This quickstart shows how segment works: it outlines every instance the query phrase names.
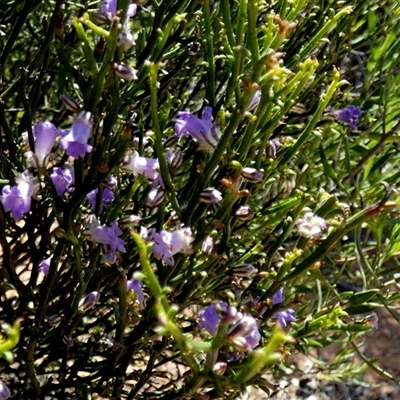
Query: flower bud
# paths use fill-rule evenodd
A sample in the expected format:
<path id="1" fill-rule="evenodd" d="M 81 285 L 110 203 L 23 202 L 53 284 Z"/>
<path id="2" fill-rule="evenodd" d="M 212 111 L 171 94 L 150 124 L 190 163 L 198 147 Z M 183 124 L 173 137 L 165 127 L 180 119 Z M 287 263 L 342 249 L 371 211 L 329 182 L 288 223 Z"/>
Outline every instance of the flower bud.
<path id="1" fill-rule="evenodd" d="M 59 315 L 53 315 L 51 316 L 50 316 L 48 320 L 48 324 L 51 326 L 55 326 L 59 324 L 62 319 Z"/>
<path id="2" fill-rule="evenodd" d="M 168 159 L 169 167 L 170 172 L 173 173 L 181 166 L 183 159 L 183 153 L 180 151 L 179 151 L 175 153 L 172 153 Z"/>
<path id="3" fill-rule="evenodd" d="M 161 204 L 164 199 L 165 192 L 163 190 L 159 189 L 155 188 L 157 189 L 152 189 L 147 195 L 145 203 L 148 207 L 153 208 Z"/>
<path id="4" fill-rule="evenodd" d="M 133 36 L 130 32 L 121 32 L 118 36 L 117 43 L 120 48 L 124 51 L 126 51 L 130 49 L 135 43 Z"/>
<path id="5" fill-rule="evenodd" d="M 248 277 L 257 272 L 257 270 L 253 265 L 249 264 L 241 264 L 243 265 L 239 265 L 233 268 L 231 271 L 233 274 L 234 275 L 240 277 Z"/>
<path id="6" fill-rule="evenodd" d="M 235 216 L 241 220 L 250 220 L 254 217 L 255 213 L 255 211 L 249 207 L 247 206 L 241 206 L 234 214 Z"/>
<path id="7" fill-rule="evenodd" d="M 68 347 L 70 347 L 74 346 L 74 341 L 72 337 L 65 335 L 63 335 L 62 338 L 63 343 Z"/>
<path id="8" fill-rule="evenodd" d="M 136 225 L 137 223 L 141 221 L 142 218 L 140 216 L 134 215 L 133 214 L 123 218 L 123 219 L 119 221 L 119 224 L 120 226 L 129 227 Z"/>
<path id="9" fill-rule="evenodd" d="M 61 97 L 61 101 L 62 101 L 66 108 L 73 112 L 75 112 L 77 113 L 81 111 L 81 108 L 77 102 L 71 96 L 67 94 L 63 94 Z"/>
<path id="10" fill-rule="evenodd" d="M 226 308 L 221 310 L 221 316 L 225 321 L 229 323 L 233 323 L 241 319 L 242 318 L 242 314 L 238 311 L 236 307 L 228 305 Z"/>
<path id="11" fill-rule="evenodd" d="M 128 65 L 124 64 L 111 63 L 112 68 L 118 76 L 128 82 L 131 82 L 132 80 L 136 80 L 138 79 L 137 75 L 136 75 L 138 71 Z"/>
<path id="12" fill-rule="evenodd" d="M 0 400 L 5 400 L 9 398 L 11 394 L 11 393 L 9 389 L 6 384 L 1 381 L 0 382 Z"/>
<path id="13" fill-rule="evenodd" d="M 218 204 L 222 199 L 222 193 L 217 190 L 213 188 L 207 188 L 200 193 L 199 200 L 208 204 Z"/>
<path id="14" fill-rule="evenodd" d="M 172 135 L 165 140 L 164 145 L 163 143 L 164 148 L 173 147 L 178 143 L 180 137 L 177 135 Z"/>
<path id="15" fill-rule="evenodd" d="M 91 308 L 98 302 L 100 297 L 100 293 L 96 291 L 93 291 L 87 295 L 82 299 L 80 301 L 78 305 L 78 308 L 82 311 L 84 312 Z"/>
<path id="16" fill-rule="evenodd" d="M 218 375 L 223 375 L 225 372 L 227 368 L 228 363 L 221 361 L 217 362 L 216 362 L 213 367 L 213 372 Z"/>
<path id="17" fill-rule="evenodd" d="M 105 24 L 109 24 L 112 21 L 109 14 L 105 13 L 97 12 L 93 12 L 91 15 L 93 22 L 99 25 Z"/>
<path id="18" fill-rule="evenodd" d="M 229 329 L 228 334 L 228 339 L 237 347 L 242 350 L 248 350 L 257 346 L 261 338 L 260 334 L 258 330 L 257 321 L 253 317 L 249 315 L 245 315 L 236 323 Z"/>
<path id="19" fill-rule="evenodd" d="M 260 171 L 254 168 L 250 167 L 246 167 L 242 169 L 241 176 L 248 181 L 252 183 L 257 183 L 262 181 L 263 179 L 263 173 Z"/>
<path id="20" fill-rule="evenodd" d="M 211 237 L 207 237 L 204 241 L 202 245 L 201 250 L 204 254 L 209 255 L 211 255 L 214 249 L 214 242 L 212 238 Z"/>

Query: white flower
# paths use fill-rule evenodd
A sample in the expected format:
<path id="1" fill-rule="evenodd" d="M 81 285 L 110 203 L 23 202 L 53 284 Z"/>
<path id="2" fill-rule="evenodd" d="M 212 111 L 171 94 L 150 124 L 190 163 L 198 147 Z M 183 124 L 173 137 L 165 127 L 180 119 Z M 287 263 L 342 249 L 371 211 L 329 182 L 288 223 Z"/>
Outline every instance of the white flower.
<path id="1" fill-rule="evenodd" d="M 301 236 L 312 239 L 319 239 L 322 231 L 326 229 L 327 225 L 326 221 L 322 218 L 315 215 L 311 212 L 306 212 L 302 218 L 299 218 L 296 222 L 297 227 Z"/>

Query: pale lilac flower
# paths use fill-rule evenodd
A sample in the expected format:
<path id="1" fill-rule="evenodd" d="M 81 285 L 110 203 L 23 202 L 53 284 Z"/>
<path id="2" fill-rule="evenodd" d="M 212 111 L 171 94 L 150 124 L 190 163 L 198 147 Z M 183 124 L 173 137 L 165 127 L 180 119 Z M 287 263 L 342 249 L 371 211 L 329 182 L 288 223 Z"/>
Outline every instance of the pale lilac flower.
<path id="1" fill-rule="evenodd" d="M 81 311 L 86 311 L 91 308 L 99 301 L 100 297 L 100 293 L 96 291 L 93 291 L 80 300 L 78 307 Z"/>
<path id="2" fill-rule="evenodd" d="M 119 33 L 117 40 L 117 44 L 123 51 L 127 51 L 128 50 L 136 44 L 135 39 L 134 41 L 134 36 L 130 33 L 130 28 L 126 25 L 125 24 L 124 29 L 121 33 Z"/>
<path id="3" fill-rule="evenodd" d="M 267 153 L 268 157 L 275 159 L 277 154 L 278 149 L 281 147 L 281 143 L 279 139 L 280 138 L 275 138 L 271 140 L 269 140 L 268 144 Z"/>
<path id="4" fill-rule="evenodd" d="M 245 315 L 231 327 L 228 332 L 228 338 L 239 350 L 246 351 L 255 348 L 259 343 L 261 336 L 258 329 L 258 325 L 256 320 L 252 316 L 248 315 Z"/>
<path id="5" fill-rule="evenodd" d="M 188 254 L 192 254 L 191 244 L 194 239 L 190 228 L 183 228 L 183 227 L 173 231 L 164 231 L 158 232 L 153 234 L 153 248 L 152 248 L 154 255 L 157 259 L 162 259 L 167 265 L 172 266 L 174 265 L 174 261 L 173 256 L 178 253 Z"/>
<path id="6" fill-rule="evenodd" d="M 54 167 L 53 171 L 50 177 L 58 195 L 62 196 L 66 190 L 73 191 L 71 186 L 74 182 L 74 171 L 72 167 L 68 167 L 64 169 L 58 167 Z"/>
<path id="7" fill-rule="evenodd" d="M 11 395 L 11 393 L 9 389 L 5 383 L 1 381 L 0 382 L 0 400 L 7 400 Z"/>
<path id="8" fill-rule="evenodd" d="M 296 222 L 297 227 L 301 236 L 311 239 L 315 239 L 315 240 L 319 239 L 322 232 L 324 230 L 327 228 L 327 224 L 324 219 L 315 215 L 311 212 L 306 212 L 303 217 L 298 219 Z"/>
<path id="9" fill-rule="evenodd" d="M 35 141 L 35 152 L 30 151 L 24 154 L 28 160 L 32 162 L 38 168 L 46 167 L 53 146 L 57 136 L 61 135 L 61 131 L 57 128 L 49 121 L 40 122 L 34 126 L 32 130 Z"/>
<path id="10" fill-rule="evenodd" d="M 95 225 L 91 227 L 87 232 L 93 242 L 94 241 L 103 244 L 103 256 L 104 260 L 110 264 L 116 263 L 117 254 L 116 253 L 117 250 L 121 252 L 126 252 L 125 246 L 125 241 L 118 236 L 122 235 L 122 230 L 120 230 L 116 221 L 114 221 L 109 226 Z"/>
<path id="11" fill-rule="evenodd" d="M 92 151 L 92 146 L 87 144 L 90 136 L 93 124 L 90 112 L 83 111 L 75 120 L 70 131 L 66 133 L 60 141 L 60 145 L 66 152 L 70 156 L 76 158 L 83 158 L 87 152 L 88 153 Z"/>
<path id="12" fill-rule="evenodd" d="M 353 130 L 357 129 L 357 124 L 362 113 L 361 109 L 357 106 L 350 105 L 342 109 L 336 110 L 332 112 L 336 119 L 349 125 L 349 128 Z"/>
<path id="13" fill-rule="evenodd" d="M 295 311 L 292 309 L 291 308 L 281 311 L 278 312 L 273 315 L 273 318 L 277 319 L 279 324 L 282 326 L 280 327 L 286 328 L 289 322 L 297 321 L 296 320 L 296 319 L 293 314 L 294 314 Z"/>
<path id="14" fill-rule="evenodd" d="M 117 12 L 117 0 L 103 0 L 100 6 L 100 12 L 102 13 L 111 14 L 113 17 Z M 136 14 L 137 10 L 137 5 L 135 4 L 129 4 L 127 10 L 127 17 L 132 17 Z"/>
<path id="15" fill-rule="evenodd" d="M 101 214 L 102 213 L 104 209 L 104 205 L 107 205 L 114 201 L 115 197 L 115 194 L 107 187 L 105 187 L 102 194 L 102 200 L 99 207 L 99 214 Z M 90 203 L 92 208 L 92 212 L 95 212 L 97 204 L 97 197 L 99 189 L 97 188 L 87 194 L 87 197 Z"/>
<path id="16" fill-rule="evenodd" d="M 200 143 L 200 148 L 210 151 L 213 151 L 219 141 L 222 134 L 220 130 L 215 125 L 213 122 L 212 111 L 212 107 L 206 107 L 203 112 L 201 119 L 195 116 L 190 111 L 182 111 L 178 112 L 178 117 L 173 120 L 175 123 L 175 132 L 178 137 L 185 135 L 189 135 Z"/>
<path id="17" fill-rule="evenodd" d="M 142 308 L 143 308 L 145 304 L 145 300 L 143 291 L 142 286 L 142 281 L 133 279 L 134 280 L 128 280 L 127 283 L 127 288 L 128 292 L 130 290 L 135 291 L 137 300 Z"/>
<path id="18" fill-rule="evenodd" d="M 39 182 L 36 178 L 30 177 L 27 175 L 22 174 L 20 179 L 15 180 L 20 182 L 14 186 L 7 185 L 3 187 L 2 191 L 2 195 L 0 196 L 0 200 L 6 212 L 11 212 L 12 217 L 16 222 L 20 220 L 23 216 L 25 214 L 29 212 L 31 205 L 31 198 L 35 196 L 39 186 Z"/>
<path id="19" fill-rule="evenodd" d="M 39 271 L 43 273 L 43 274 L 47 276 L 49 272 L 51 263 L 52 256 L 51 256 L 48 258 L 44 259 L 39 263 L 38 268 L 39 266 Z"/>
<path id="20" fill-rule="evenodd" d="M 158 159 L 146 157 L 139 156 L 139 155 L 135 150 L 133 153 L 125 157 L 124 160 L 123 168 L 131 172 L 134 176 L 143 175 L 150 180 L 154 180 L 158 179 L 159 175 L 159 164 Z"/>

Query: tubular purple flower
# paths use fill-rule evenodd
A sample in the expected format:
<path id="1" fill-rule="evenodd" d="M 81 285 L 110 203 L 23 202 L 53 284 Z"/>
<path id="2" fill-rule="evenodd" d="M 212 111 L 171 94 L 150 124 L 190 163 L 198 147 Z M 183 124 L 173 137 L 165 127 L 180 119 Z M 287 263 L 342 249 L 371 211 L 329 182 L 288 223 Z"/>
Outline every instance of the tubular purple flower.
<path id="1" fill-rule="evenodd" d="M 128 280 L 127 283 L 127 288 L 128 292 L 130 290 L 135 291 L 137 300 L 142 308 L 143 308 L 145 304 L 145 300 L 143 291 L 142 286 L 142 281 L 138 280 Z"/>
<path id="2" fill-rule="evenodd" d="M 357 125 L 359 120 L 359 118 L 362 114 L 360 107 L 351 105 L 350 105 L 342 109 L 336 110 L 332 112 L 332 113 L 337 120 L 345 123 L 348 124 L 350 129 L 355 130 L 357 129 Z"/>
<path id="3" fill-rule="evenodd" d="M 201 148 L 209 151 L 213 151 L 219 141 L 222 132 L 217 128 L 213 122 L 212 111 L 212 107 L 206 107 L 203 112 L 201 119 L 195 116 L 190 111 L 182 111 L 178 112 L 178 117 L 173 120 L 175 123 L 175 132 L 178 137 L 185 135 L 189 135 L 198 141 Z"/>
<path id="4" fill-rule="evenodd" d="M 92 151 L 92 146 L 88 145 L 87 143 L 89 139 L 93 125 L 90 112 L 83 111 L 79 116 L 73 123 L 71 130 L 60 140 L 60 145 L 66 152 L 70 156 L 76 158 L 83 158 L 87 152 L 88 153 Z"/>
<path id="5" fill-rule="evenodd" d="M 0 382 L 0 400 L 7 400 L 11 395 L 11 393 L 9 389 L 5 383 L 1 381 Z"/>
<path id="6" fill-rule="evenodd" d="M 50 268 L 52 256 L 50 256 L 50 257 L 43 260 L 39 263 L 38 268 L 39 266 L 39 271 L 43 273 L 43 274 L 47 276 L 50 270 Z"/>
<path id="7" fill-rule="evenodd" d="M 131 172 L 134 176 L 143 175 L 147 178 L 152 180 L 156 180 L 159 176 L 159 163 L 157 159 L 146 157 L 139 156 L 139 155 L 135 150 L 133 153 L 125 157 L 124 160 L 123 168 Z"/>
<path id="8" fill-rule="evenodd" d="M 120 230 L 116 221 L 114 221 L 109 226 L 93 225 L 88 231 L 89 237 L 90 235 L 92 241 L 94 241 L 103 244 L 103 256 L 106 262 L 112 264 L 116 262 L 116 251 L 126 252 L 125 246 L 125 241 L 118 236 L 122 235 L 122 230 Z"/>
<path id="9" fill-rule="evenodd" d="M 53 171 L 50 177 L 58 195 L 61 196 L 67 191 L 65 190 L 72 191 L 71 185 L 74 183 L 74 171 L 72 167 L 68 167 L 62 170 L 62 169 L 58 167 L 54 167 Z"/>
<path id="10" fill-rule="evenodd" d="M 206 329 L 210 334 L 216 334 L 221 318 L 221 310 L 228 310 L 228 304 L 225 302 L 221 302 L 219 303 L 214 303 L 208 306 L 199 313 L 198 322 L 198 327 Z"/>
<path id="11" fill-rule="evenodd" d="M 295 311 L 294 310 L 289 308 L 289 309 L 275 313 L 273 316 L 273 318 L 277 319 L 279 324 L 282 326 L 280 327 L 286 328 L 289 322 L 297 321 L 296 320 L 296 319 L 293 314 L 294 314 Z"/>
<path id="12" fill-rule="evenodd" d="M 61 135 L 61 131 L 54 126 L 50 121 L 46 121 L 36 124 L 33 128 L 33 134 L 35 141 L 35 152 L 30 151 L 25 154 L 28 160 L 32 160 L 37 168 L 46 167 L 49 156 L 57 136 Z"/>
<path id="13" fill-rule="evenodd" d="M 272 300 L 272 304 L 275 305 L 283 303 L 283 287 L 280 287 L 277 292 L 273 295 Z"/>
<path id="14" fill-rule="evenodd" d="M 166 264 L 170 266 L 174 266 L 174 261 L 173 256 L 178 253 L 189 254 L 193 252 L 191 248 L 191 244 L 194 239 L 190 228 L 180 228 L 174 231 L 163 231 L 156 233 L 154 233 L 153 238 L 154 243 L 152 248 L 154 256 L 158 259 L 162 259 Z"/>
<path id="15" fill-rule="evenodd" d="M 107 13 L 113 15 L 117 14 L 117 0 L 103 0 L 100 6 L 100 12 L 103 13 Z M 127 17 L 132 17 L 136 14 L 137 10 L 137 5 L 135 4 L 128 4 L 127 11 Z"/>
<path id="16" fill-rule="evenodd" d="M 9 185 L 4 186 L 2 190 L 2 195 L 0 196 L 0 200 L 6 212 L 11 212 L 12 217 L 16 222 L 20 220 L 23 216 L 25 214 L 29 212 L 31 205 L 31 199 L 35 194 L 37 190 L 38 186 L 38 181 L 35 179 L 31 179 L 29 180 L 21 180 L 17 185 L 12 187 Z"/>
<path id="17" fill-rule="evenodd" d="M 114 193 L 109 189 L 110 188 L 105 187 L 102 194 L 102 201 L 99 208 L 99 214 L 103 213 L 104 207 L 104 206 L 109 204 L 114 201 L 115 197 Z M 97 195 L 99 190 L 98 187 L 87 194 L 87 198 L 91 204 L 92 212 L 95 212 L 97 204 Z"/>

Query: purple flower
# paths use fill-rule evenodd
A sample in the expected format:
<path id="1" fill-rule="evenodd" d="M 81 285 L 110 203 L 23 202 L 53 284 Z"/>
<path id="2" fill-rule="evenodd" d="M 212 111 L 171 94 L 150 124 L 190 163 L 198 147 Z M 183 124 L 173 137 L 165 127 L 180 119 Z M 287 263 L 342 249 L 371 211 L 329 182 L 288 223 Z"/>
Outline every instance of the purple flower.
<path id="1" fill-rule="evenodd" d="M 199 197 L 199 201 L 204 202 L 208 204 L 218 204 L 222 199 L 222 193 L 219 191 L 213 188 L 206 188 L 200 193 Z"/>
<path id="2" fill-rule="evenodd" d="M 289 308 L 283 311 L 280 311 L 274 314 L 273 317 L 274 318 L 278 320 L 278 323 L 282 326 L 280 327 L 286 328 L 289 322 L 297 321 L 296 320 L 296 319 L 293 314 L 294 314 L 295 311 L 294 310 Z"/>
<path id="3" fill-rule="evenodd" d="M 125 157 L 123 167 L 127 170 L 131 172 L 134 176 L 143 175 L 147 178 L 151 180 L 157 180 L 159 176 L 159 163 L 157 159 L 146 157 L 139 156 L 139 155 L 135 150 L 132 154 Z"/>
<path id="4" fill-rule="evenodd" d="M 127 288 L 128 292 L 130 290 L 135 291 L 137 300 L 142 308 L 143 308 L 145 304 L 145 300 L 143 291 L 142 286 L 142 281 L 138 280 L 128 280 L 127 283 Z"/>
<path id="5" fill-rule="evenodd" d="M 209 151 L 214 150 L 221 136 L 221 132 L 215 125 L 213 122 L 212 111 L 212 107 L 206 107 L 203 112 L 201 119 L 195 116 L 190 111 L 182 111 L 178 112 L 178 117 L 173 120 L 175 123 L 175 132 L 178 137 L 185 135 L 190 135 L 200 143 L 200 147 Z"/>
<path id="6" fill-rule="evenodd" d="M 283 287 L 280 287 L 277 292 L 273 295 L 272 300 L 272 304 L 275 305 L 283 303 Z"/>
<path id="7" fill-rule="evenodd" d="M 349 124 L 349 128 L 353 130 L 357 129 L 357 124 L 362 113 L 361 109 L 357 106 L 350 105 L 346 107 L 346 108 L 333 111 L 333 114 L 337 120 L 343 122 L 347 124 Z"/>
<path id="8" fill-rule="evenodd" d="M 10 397 L 11 393 L 9 389 L 6 384 L 1 381 L 0 382 L 0 400 L 6 400 Z"/>
<path id="9" fill-rule="evenodd" d="M 32 179 L 33 180 L 22 181 L 17 185 L 12 187 L 9 185 L 4 186 L 2 190 L 2 195 L 0 196 L 0 200 L 6 212 L 11 212 L 13 218 L 16 222 L 20 220 L 23 216 L 25 214 L 29 212 L 31 205 L 31 199 L 37 190 L 38 184 L 36 180 Z"/>
<path id="10" fill-rule="evenodd" d="M 116 262 L 116 251 L 126 252 L 125 246 L 125 241 L 118 236 L 122 235 L 122 230 L 120 230 L 116 221 L 114 221 L 108 226 L 95 225 L 90 228 L 88 232 L 91 238 L 91 240 L 99 243 L 103 244 L 103 256 L 106 262 L 112 264 Z"/>
<path id="11" fill-rule="evenodd" d="M 33 128 L 33 134 L 35 141 L 35 152 L 30 151 L 25 154 L 29 161 L 33 161 L 35 166 L 38 168 L 46 167 L 47 162 L 54 143 L 57 136 L 61 135 L 61 131 L 54 126 L 50 121 L 46 121 L 36 124 Z"/>
<path id="12" fill-rule="evenodd" d="M 60 145 L 66 152 L 70 156 L 76 158 L 83 158 L 87 152 L 88 153 L 92 151 L 92 146 L 87 144 L 90 136 L 93 124 L 91 118 L 91 113 L 83 111 L 75 120 L 70 131 L 60 140 Z"/>
<path id="13" fill-rule="evenodd" d="M 216 334 L 221 318 L 221 311 L 224 310 L 226 311 L 228 308 L 228 304 L 225 302 L 221 302 L 219 303 L 214 303 L 208 306 L 199 313 L 198 323 L 198 327 L 206 329 L 210 334 Z"/>
<path id="14" fill-rule="evenodd" d="M 52 256 L 48 257 L 50 258 L 44 259 L 39 263 L 38 268 L 39 266 L 39 271 L 43 273 L 43 274 L 47 276 L 49 272 L 51 263 L 51 260 Z"/>
<path id="15" fill-rule="evenodd" d="M 251 315 L 245 315 L 231 327 L 228 332 L 228 338 L 239 350 L 246 351 L 255 348 L 258 344 L 261 338 L 258 328 L 257 322 Z"/>
<path id="16" fill-rule="evenodd" d="M 162 231 L 154 234 L 153 237 L 154 242 L 152 250 L 156 258 L 158 259 L 162 258 L 164 262 L 168 265 L 173 266 L 174 262 L 173 256 L 178 253 L 188 254 L 192 254 L 191 243 L 194 239 L 190 228 L 180 228 L 175 231 Z"/>
<path id="17" fill-rule="evenodd" d="M 63 170 L 58 167 L 54 167 L 53 171 L 50 177 L 58 195 L 61 196 L 64 194 L 65 190 L 72 191 L 71 185 L 73 184 L 74 180 L 74 171 L 72 167 L 68 167 Z"/>
<path id="18" fill-rule="evenodd" d="M 104 208 L 104 205 L 107 205 L 114 201 L 115 197 L 114 193 L 108 188 L 107 187 L 103 189 L 102 197 L 102 201 L 99 208 L 99 213 L 103 213 L 102 212 Z M 88 199 L 91 204 L 92 210 L 92 212 L 95 212 L 97 204 L 97 195 L 99 190 L 98 187 L 87 194 Z"/>
<path id="19" fill-rule="evenodd" d="M 103 0 L 102 4 L 100 6 L 100 12 L 103 13 L 108 13 L 114 15 L 117 13 L 117 0 Z M 127 17 L 132 17 L 136 14 L 137 10 L 137 5 L 135 4 L 129 4 L 127 10 Z"/>

